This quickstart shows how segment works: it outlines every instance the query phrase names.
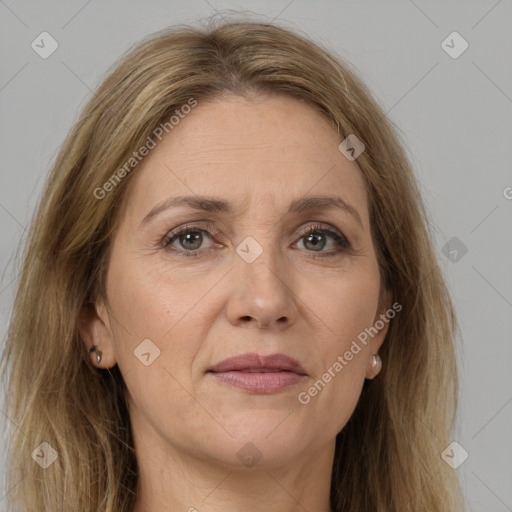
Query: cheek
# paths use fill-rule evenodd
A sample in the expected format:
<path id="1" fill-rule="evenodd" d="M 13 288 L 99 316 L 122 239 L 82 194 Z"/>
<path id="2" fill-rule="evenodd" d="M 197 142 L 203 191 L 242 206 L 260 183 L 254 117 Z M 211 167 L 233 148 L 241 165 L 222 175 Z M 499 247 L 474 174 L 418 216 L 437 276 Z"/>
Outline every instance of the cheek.
<path id="1" fill-rule="evenodd" d="M 194 329 L 199 328 L 198 324 L 191 325 L 189 315 L 201 297 L 200 291 L 186 286 L 164 269 L 145 267 L 136 259 L 125 258 L 116 260 L 116 264 L 111 267 L 108 278 L 109 311 L 114 338 L 115 358 L 136 399 L 139 388 L 144 390 L 144 395 L 155 396 L 162 388 L 173 389 L 179 385 L 165 372 L 166 368 L 182 382 L 189 378 L 190 367 L 194 352 L 194 339 L 198 339 L 199 333 L 194 334 Z"/>
<path id="2" fill-rule="evenodd" d="M 144 258 L 139 255 L 132 258 L 118 259 L 110 269 L 108 282 L 109 296 L 115 318 L 124 330 L 125 334 L 129 332 L 138 339 L 154 338 L 155 343 L 164 342 L 175 329 L 191 328 L 187 322 L 187 316 L 201 300 L 209 280 L 206 275 L 198 280 L 171 264 L 144 265 Z"/>
<path id="3" fill-rule="evenodd" d="M 378 307 L 379 293 L 379 274 L 373 269 L 365 269 L 365 272 L 353 272 L 347 273 L 335 280 L 326 280 L 320 293 L 311 294 L 308 301 L 313 309 L 320 317 L 325 325 L 325 329 L 330 335 L 329 352 L 343 352 L 349 348 L 352 340 L 356 339 L 360 333 L 373 324 Z"/>
<path id="4" fill-rule="evenodd" d="M 200 424 L 197 420 L 204 412 L 191 397 L 193 361 L 206 336 L 207 324 L 201 308 L 204 293 L 215 284 L 208 279 L 185 281 L 182 273 L 170 272 L 164 268 L 144 268 L 128 259 L 111 268 L 110 279 L 111 324 L 115 335 L 115 356 L 127 387 L 132 419 L 141 428 L 147 422 L 164 436 L 193 437 L 201 433 Z M 180 421 L 176 422 L 176 410 L 180 410 Z M 187 425 L 187 430 L 183 431 L 183 425 Z"/>
<path id="5" fill-rule="evenodd" d="M 371 349 L 365 331 L 373 325 L 378 306 L 379 292 L 379 281 L 378 274 L 367 273 L 358 275 L 354 274 L 323 290 L 322 298 L 310 299 L 321 316 L 325 335 L 319 344 L 320 364 L 309 387 L 302 396 L 301 403 L 308 403 L 319 411 L 337 411 L 334 416 L 328 415 L 323 421 L 325 425 L 337 428 L 350 417 L 357 403 L 364 382 L 369 353 Z"/>

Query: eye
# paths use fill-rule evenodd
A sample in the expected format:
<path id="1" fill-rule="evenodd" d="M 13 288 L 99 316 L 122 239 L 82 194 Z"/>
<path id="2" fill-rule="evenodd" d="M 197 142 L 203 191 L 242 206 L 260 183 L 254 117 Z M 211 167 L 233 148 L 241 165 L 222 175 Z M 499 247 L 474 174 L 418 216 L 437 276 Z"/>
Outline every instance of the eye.
<path id="1" fill-rule="evenodd" d="M 333 257 L 339 255 L 339 253 L 349 250 L 351 247 L 350 243 L 346 237 L 340 232 L 331 228 L 327 228 L 320 224 L 308 226 L 305 232 L 303 231 L 300 239 L 297 243 L 300 249 L 304 248 L 309 252 L 323 253 L 320 255 L 312 255 L 312 257 Z M 331 250 L 322 250 L 326 247 Z M 331 239 L 329 244 L 329 238 Z M 302 241 L 302 247 L 300 247 Z"/>
<path id="2" fill-rule="evenodd" d="M 199 249 L 203 249 L 207 250 L 212 247 L 203 248 L 201 247 L 205 238 L 205 237 L 211 239 L 211 235 L 216 234 L 216 229 L 208 224 L 207 229 L 200 228 L 196 226 L 184 225 L 168 233 L 162 241 L 162 247 L 170 250 L 174 250 L 177 253 L 181 253 L 187 256 L 198 256 L 204 252 L 203 250 L 199 251 Z M 174 249 L 170 249 L 171 245 Z"/>
<path id="3" fill-rule="evenodd" d="M 214 224 L 208 224 L 201 227 L 187 224 L 173 230 L 166 234 L 161 243 L 161 247 L 173 252 L 179 256 L 188 257 L 198 257 L 211 250 L 215 244 L 211 243 L 206 247 L 202 247 L 206 237 L 213 243 L 212 236 L 218 235 L 218 231 Z M 333 258 L 351 249 L 350 243 L 344 235 L 336 229 L 325 226 L 321 224 L 315 224 L 309 226 L 301 232 L 299 241 L 295 245 L 309 253 L 317 253 L 307 255 L 313 258 Z"/>

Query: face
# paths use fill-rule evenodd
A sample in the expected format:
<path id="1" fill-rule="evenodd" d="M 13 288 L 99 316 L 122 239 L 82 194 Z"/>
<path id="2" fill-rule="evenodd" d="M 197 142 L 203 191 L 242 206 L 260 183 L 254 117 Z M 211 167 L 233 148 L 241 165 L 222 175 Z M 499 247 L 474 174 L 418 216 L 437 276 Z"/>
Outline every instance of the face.
<path id="1" fill-rule="evenodd" d="M 89 347 L 94 343 L 102 350 L 104 369 L 118 364 L 126 383 L 132 428 L 139 447 L 173 456 L 179 453 L 239 466 L 246 455 L 261 464 L 280 464 L 334 446 L 334 439 L 354 410 L 371 363 L 385 337 L 387 324 L 362 344 L 361 335 L 389 306 L 388 299 L 379 301 L 380 279 L 370 228 L 365 185 L 356 161 L 349 161 L 338 148 L 340 141 L 333 126 L 312 108 L 292 98 L 278 95 L 252 98 L 228 97 L 197 105 L 135 168 L 112 247 L 106 282 L 107 303 L 96 304 L 96 312 L 83 331 Z"/>

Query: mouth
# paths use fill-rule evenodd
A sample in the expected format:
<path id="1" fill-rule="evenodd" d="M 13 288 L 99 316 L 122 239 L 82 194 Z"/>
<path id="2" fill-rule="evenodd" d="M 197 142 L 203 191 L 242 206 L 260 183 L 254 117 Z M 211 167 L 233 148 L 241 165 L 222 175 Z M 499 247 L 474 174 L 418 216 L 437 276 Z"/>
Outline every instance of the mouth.
<path id="1" fill-rule="evenodd" d="M 226 359 L 210 368 L 207 372 L 222 383 L 237 387 L 256 394 L 266 394 L 278 392 L 303 381 L 308 375 L 298 361 L 284 354 L 276 354 L 265 356 L 253 353 L 248 353 Z"/>

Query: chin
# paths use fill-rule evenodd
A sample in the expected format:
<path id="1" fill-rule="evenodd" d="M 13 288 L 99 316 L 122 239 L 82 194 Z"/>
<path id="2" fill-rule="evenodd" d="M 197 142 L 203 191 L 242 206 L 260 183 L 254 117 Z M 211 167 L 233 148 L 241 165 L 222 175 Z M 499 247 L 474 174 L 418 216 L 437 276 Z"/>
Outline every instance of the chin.
<path id="1" fill-rule="evenodd" d="M 307 440 L 304 434 L 304 428 L 289 421 L 293 415 L 288 411 L 259 411 L 244 413 L 242 417 L 233 418 L 232 423 L 222 422 L 229 434 L 220 429 L 216 432 L 220 434 L 210 439 L 208 450 L 216 450 L 211 455 L 220 460 L 239 469 L 241 465 L 250 468 L 256 467 L 269 468 L 289 463 L 295 454 L 306 448 Z"/>

